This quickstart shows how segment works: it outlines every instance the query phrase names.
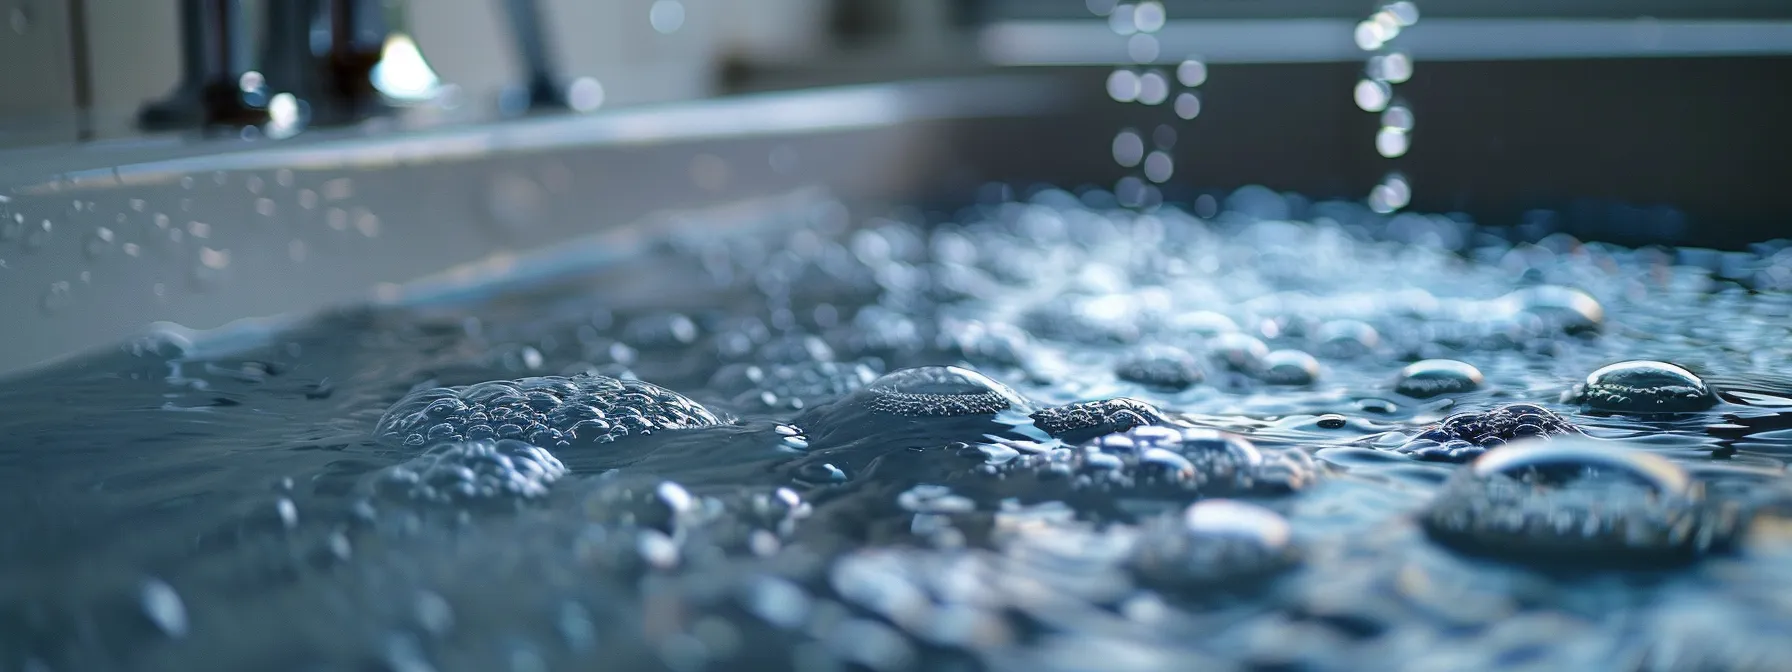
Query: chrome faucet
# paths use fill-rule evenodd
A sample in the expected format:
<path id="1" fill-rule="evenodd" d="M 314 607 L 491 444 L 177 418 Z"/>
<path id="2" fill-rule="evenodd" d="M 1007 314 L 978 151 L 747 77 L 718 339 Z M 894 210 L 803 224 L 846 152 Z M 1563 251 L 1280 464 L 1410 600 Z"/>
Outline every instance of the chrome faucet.
<path id="1" fill-rule="evenodd" d="M 138 120 L 145 129 L 259 125 L 270 120 L 268 105 L 273 94 L 289 94 L 309 111 L 308 125 L 347 124 L 390 113 L 392 92 L 380 90 L 375 80 L 388 37 L 403 30 L 405 3 L 376 0 L 272 0 L 262 4 L 259 49 L 252 49 L 241 0 L 181 0 L 180 9 L 182 80 L 166 98 L 143 107 Z M 513 43 L 525 68 L 522 85 L 508 94 L 503 108 L 509 111 L 562 109 L 567 106 L 563 83 L 551 55 L 539 0 L 504 0 L 503 6 Z"/>

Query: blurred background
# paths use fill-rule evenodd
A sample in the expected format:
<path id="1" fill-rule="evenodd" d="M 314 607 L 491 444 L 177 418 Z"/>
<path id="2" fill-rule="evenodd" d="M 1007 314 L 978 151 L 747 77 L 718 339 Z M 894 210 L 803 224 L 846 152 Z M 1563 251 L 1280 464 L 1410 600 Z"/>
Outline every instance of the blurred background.
<path id="1" fill-rule="evenodd" d="M 533 250 L 660 212 L 818 188 L 845 200 L 941 210 L 1046 184 L 1143 208 L 1169 202 L 1206 214 L 1241 187 L 1291 194 L 1289 216 L 1324 198 L 1366 202 L 1376 213 L 1424 212 L 1537 238 L 1553 231 L 1625 244 L 1678 244 L 1733 250 L 1784 236 L 1792 225 L 1792 123 L 1792 4 L 1777 0 L 1432 0 L 1388 3 L 1318 0 L 395 0 L 0 0 L 0 221 L 0 313 L 45 315 L 20 325 L 0 369 L 115 340 L 156 319 L 197 327 L 328 304 L 501 252 Z"/>

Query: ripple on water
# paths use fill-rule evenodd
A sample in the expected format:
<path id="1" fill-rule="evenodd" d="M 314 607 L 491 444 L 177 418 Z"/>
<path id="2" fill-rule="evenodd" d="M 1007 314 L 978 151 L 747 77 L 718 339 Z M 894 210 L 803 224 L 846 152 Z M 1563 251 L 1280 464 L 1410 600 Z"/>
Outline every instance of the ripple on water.
<path id="1" fill-rule="evenodd" d="M 1317 475 L 1316 465 L 1305 452 L 1294 450 L 1264 451 L 1242 436 L 1205 428 L 1158 426 L 1146 426 L 1098 437 L 1081 445 L 1073 455 L 1076 466 L 1091 486 L 1127 489 L 1140 487 L 1218 496 L 1269 495 L 1285 493 L 1308 487 Z"/>
<path id="2" fill-rule="evenodd" d="M 1452 477 L 1422 515 L 1423 526 L 1435 540 L 1461 551 L 1516 560 L 1554 563 L 1572 569 L 1612 566 L 1659 566 L 1691 562 L 1709 553 L 1731 547 L 1745 524 L 1738 505 L 1707 499 L 1703 486 L 1670 460 L 1614 443 L 1578 436 L 1549 442 L 1525 442 L 1490 451 Z"/>
<path id="3" fill-rule="evenodd" d="M 605 443 L 633 435 L 721 424 L 722 420 L 701 405 L 673 391 L 646 382 L 591 375 L 567 377 L 548 376 L 415 391 L 396 402 L 379 421 L 374 433 L 383 443 L 418 447 L 428 443 L 498 438 L 521 439 L 542 447 L 566 446 L 575 441 Z"/>

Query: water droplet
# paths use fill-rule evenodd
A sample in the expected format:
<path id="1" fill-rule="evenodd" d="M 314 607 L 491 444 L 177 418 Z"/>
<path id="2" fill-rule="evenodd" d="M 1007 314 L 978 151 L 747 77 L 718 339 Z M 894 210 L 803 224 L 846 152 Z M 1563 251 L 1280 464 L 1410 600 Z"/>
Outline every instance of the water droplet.
<path id="1" fill-rule="evenodd" d="M 1360 109 L 1370 112 L 1379 112 L 1385 109 L 1391 100 L 1392 96 L 1391 90 L 1386 83 L 1369 79 L 1359 80 L 1354 91 L 1354 101 Z"/>
<path id="2" fill-rule="evenodd" d="M 1272 385 L 1303 386 L 1312 384 L 1319 377 L 1321 370 L 1320 363 L 1311 355 L 1301 350 L 1276 350 L 1265 355 L 1262 362 L 1263 370 L 1259 377 L 1263 381 Z"/>
<path id="3" fill-rule="evenodd" d="M 1164 5 L 1157 0 L 1147 0 L 1136 5 L 1132 13 L 1133 22 L 1138 31 L 1148 33 L 1157 31 L 1163 28 L 1167 18 Z"/>
<path id="4" fill-rule="evenodd" d="M 1131 70 L 1125 69 L 1116 69 L 1107 77 L 1106 88 L 1109 97 L 1118 102 L 1133 102 L 1139 98 L 1141 91 L 1141 83 L 1139 75 Z"/>
<path id="5" fill-rule="evenodd" d="M 1192 88 L 1202 86 L 1208 78 L 1208 70 L 1206 65 L 1203 61 L 1191 58 L 1183 61 L 1178 66 L 1176 72 L 1177 79 L 1183 86 Z"/>
<path id="6" fill-rule="evenodd" d="M 1159 43 L 1156 37 L 1148 34 L 1141 33 L 1130 36 L 1127 46 L 1129 58 L 1135 63 L 1145 64 L 1154 62 L 1159 57 Z"/>
<path id="7" fill-rule="evenodd" d="M 1116 6 L 1107 15 L 1110 29 L 1117 34 L 1124 36 L 1137 32 L 1138 28 L 1134 18 L 1135 6 L 1129 3 L 1124 3 Z"/>
<path id="8" fill-rule="evenodd" d="M 1410 132 L 1414 126 L 1414 117 L 1410 109 L 1402 104 L 1395 104 L 1386 108 L 1381 115 L 1381 123 L 1385 130 L 1392 129 L 1406 132 Z"/>
<path id="9" fill-rule="evenodd" d="M 581 77 L 576 79 L 568 86 L 567 95 L 568 104 L 577 112 L 589 112 L 600 108 L 605 100 L 605 89 L 599 81 L 591 77 Z"/>
<path id="10" fill-rule="evenodd" d="M 1402 156 L 1408 151 L 1410 142 L 1408 134 L 1404 131 L 1396 128 L 1384 127 L 1378 132 L 1375 140 L 1376 150 L 1380 155 L 1386 158 L 1396 158 Z"/>
<path id="11" fill-rule="evenodd" d="M 152 623 L 166 635 L 172 638 L 184 637 L 189 631 L 188 615 L 179 594 L 168 584 L 158 579 L 151 578 L 143 582 L 139 589 L 139 601 L 144 614 Z"/>
<path id="12" fill-rule="evenodd" d="M 1161 72 L 1154 70 L 1145 73 L 1139 77 L 1140 86 L 1137 101 L 1143 104 L 1150 105 L 1159 105 L 1169 98 L 1170 86 L 1166 76 Z"/>
<path id="13" fill-rule="evenodd" d="M 1172 157 L 1168 153 L 1161 151 L 1152 151 L 1145 159 L 1143 164 L 1145 178 L 1157 184 L 1166 182 L 1172 177 L 1174 167 Z"/>

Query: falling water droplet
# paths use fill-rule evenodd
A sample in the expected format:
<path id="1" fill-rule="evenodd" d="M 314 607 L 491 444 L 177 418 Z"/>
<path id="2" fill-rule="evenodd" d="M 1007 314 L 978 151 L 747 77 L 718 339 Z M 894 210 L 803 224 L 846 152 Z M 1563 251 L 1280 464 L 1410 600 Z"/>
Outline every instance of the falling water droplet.
<path id="1" fill-rule="evenodd" d="M 1408 133 L 1400 128 L 1384 127 L 1378 132 L 1375 140 L 1377 153 L 1386 158 L 1396 158 L 1402 156 L 1408 151 L 1410 143 Z"/>
<path id="2" fill-rule="evenodd" d="M 1138 133 L 1129 129 L 1121 131 L 1115 138 L 1112 145 L 1112 151 L 1115 162 L 1124 167 L 1135 167 L 1142 161 L 1145 150 L 1143 142 Z"/>
<path id="3" fill-rule="evenodd" d="M 1390 87 L 1385 83 L 1369 79 L 1360 80 L 1355 88 L 1354 95 L 1355 102 L 1360 109 L 1370 112 L 1379 112 L 1385 109 L 1388 105 L 1392 96 Z"/>

